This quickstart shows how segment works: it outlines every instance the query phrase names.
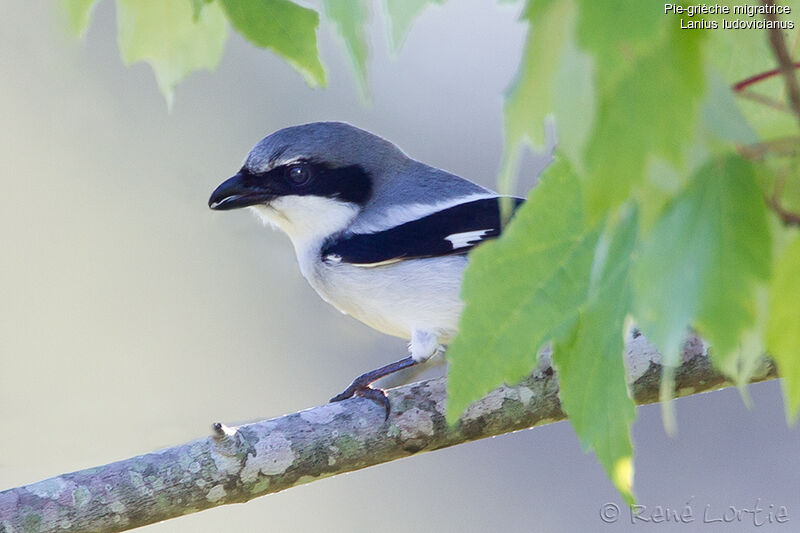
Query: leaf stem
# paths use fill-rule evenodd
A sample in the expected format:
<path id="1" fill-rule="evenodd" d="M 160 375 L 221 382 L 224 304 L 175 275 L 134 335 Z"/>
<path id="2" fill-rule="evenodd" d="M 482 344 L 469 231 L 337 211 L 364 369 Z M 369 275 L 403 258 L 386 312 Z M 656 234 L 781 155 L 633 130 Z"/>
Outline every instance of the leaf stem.
<path id="1" fill-rule="evenodd" d="M 793 212 L 782 207 L 780 203 L 780 198 L 782 194 L 785 183 L 786 175 L 780 172 L 776 177 L 776 181 L 771 195 L 765 195 L 765 202 L 769 208 L 773 210 L 783 223 L 788 226 L 800 226 L 800 214 Z"/>
<path id="2" fill-rule="evenodd" d="M 753 91 L 744 91 L 737 94 L 742 98 L 747 99 L 766 106 L 781 112 L 790 113 L 792 112 L 789 107 L 783 104 L 779 101 Z"/>
<path id="3" fill-rule="evenodd" d="M 800 136 L 787 136 L 770 140 L 737 147 L 740 154 L 744 157 L 750 159 L 761 159 L 769 155 L 789 157 L 796 155 L 800 149 Z"/>
<path id="4" fill-rule="evenodd" d="M 776 214 L 785 225 L 790 226 L 800 226 L 800 213 L 797 213 L 784 208 L 780 204 L 779 199 L 777 195 L 773 194 L 772 196 L 764 197 L 767 204 Z"/>

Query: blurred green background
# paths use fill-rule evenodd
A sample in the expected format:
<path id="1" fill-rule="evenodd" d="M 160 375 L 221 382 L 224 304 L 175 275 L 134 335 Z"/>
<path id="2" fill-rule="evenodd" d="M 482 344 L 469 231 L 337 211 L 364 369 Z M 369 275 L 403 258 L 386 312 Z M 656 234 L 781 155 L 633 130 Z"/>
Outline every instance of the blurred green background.
<path id="1" fill-rule="evenodd" d="M 396 58 L 389 53 L 382 4 L 374 4 L 369 71 L 372 103 L 363 105 L 343 46 L 324 19 L 320 29 L 320 49 L 330 77 L 327 90 L 313 90 L 282 60 L 232 34 L 218 72 L 196 74 L 178 87 L 170 115 L 147 66 L 123 67 L 117 50 L 114 3 L 101 2 L 84 42 L 72 38 L 54 2 L 2 1 L 0 9 L 0 110 L 3 207 L 0 211 L 0 489 L 158 449 L 207 435 L 212 421 L 232 423 L 275 416 L 323 403 L 358 374 L 404 355 L 404 342 L 374 332 L 322 302 L 299 274 L 291 246 L 283 235 L 266 230 L 247 212 L 213 213 L 205 205 L 212 188 L 235 171 L 250 147 L 264 135 L 287 125 L 320 120 L 344 120 L 389 138 L 417 159 L 493 187 L 502 149 L 502 95 L 517 69 L 525 32 L 515 5 L 459 0 L 425 10 Z M 241 505 L 227 506 L 148 527 L 150 531 L 469 531 L 506 530 L 559 532 L 643 529 L 624 515 L 614 525 L 602 522 L 599 512 L 606 502 L 622 503 L 594 458 L 583 454 L 567 422 L 415 457 L 307 485 Z M 705 507 L 714 518 L 728 507 L 787 506 L 791 522 L 763 528 L 790 531 L 800 526 L 800 431 L 786 427 L 778 382 L 750 386 L 754 406 L 748 411 L 736 391 L 728 390 L 677 401 L 680 434 L 672 440 L 664 435 L 657 406 L 640 408 L 635 430 L 637 495 L 642 505 L 681 508 L 690 501 L 694 523 L 649 525 L 661 531 L 744 531 L 753 523 L 703 523 Z M 532 183 L 542 158 L 528 157 L 523 161 L 521 183 Z"/>

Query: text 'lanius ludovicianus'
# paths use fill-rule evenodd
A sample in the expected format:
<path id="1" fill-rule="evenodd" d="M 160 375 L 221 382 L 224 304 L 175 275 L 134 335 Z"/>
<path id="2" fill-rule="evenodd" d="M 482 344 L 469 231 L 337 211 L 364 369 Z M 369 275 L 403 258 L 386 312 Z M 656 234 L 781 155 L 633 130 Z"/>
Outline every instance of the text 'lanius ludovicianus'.
<path id="1" fill-rule="evenodd" d="M 217 211 L 249 207 L 267 223 L 284 231 L 292 241 L 302 274 L 325 301 L 379 331 L 410 340 L 410 356 L 360 376 L 345 391 L 331 399 L 337 402 L 356 395 L 378 400 L 390 411 L 385 392 L 369 385 L 387 375 L 431 358 L 456 335 L 462 304 L 459 293 L 468 251 L 481 242 L 499 235 L 501 228 L 499 195 L 475 183 L 409 158 L 397 146 L 371 133 L 340 122 L 320 122 L 285 128 L 266 137 L 252 149 L 240 171 L 222 184 L 210 195 L 209 206 Z M 524 200 L 513 198 L 514 207 Z"/>

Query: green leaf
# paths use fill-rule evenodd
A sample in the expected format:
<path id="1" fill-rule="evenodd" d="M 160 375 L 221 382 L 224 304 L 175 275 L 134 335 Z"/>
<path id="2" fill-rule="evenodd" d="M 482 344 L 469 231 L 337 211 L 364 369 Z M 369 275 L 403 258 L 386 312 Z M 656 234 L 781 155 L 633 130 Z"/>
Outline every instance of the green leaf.
<path id="1" fill-rule="evenodd" d="M 326 15 L 335 26 L 342 37 L 355 68 L 360 87 L 364 95 L 367 90 L 367 61 L 368 57 L 367 24 L 369 16 L 369 6 L 367 0 L 324 0 L 324 7 Z"/>
<path id="2" fill-rule="evenodd" d="M 698 171 L 688 185 L 667 208 L 647 238 L 634 272 L 636 320 L 650 341 L 659 347 L 667 365 L 674 366 L 678 360 L 679 348 L 691 324 L 712 344 L 714 361 L 722 365 L 738 346 L 741 334 L 755 323 L 755 291 L 757 283 L 769 278 L 771 249 L 765 206 L 751 164 L 738 156 L 732 155 L 709 162 Z"/>
<path id="3" fill-rule="evenodd" d="M 194 20 L 197 21 L 201 15 L 202 11 L 205 6 L 214 0 L 190 0 L 192 7 Z"/>
<path id="4" fill-rule="evenodd" d="M 607 4 L 590 0 L 577 0 L 579 8 L 578 27 L 578 44 L 593 55 L 597 64 L 596 76 L 599 82 L 598 87 L 604 92 L 611 92 L 617 83 L 622 83 L 619 78 L 624 75 L 630 76 L 637 68 L 635 61 L 653 48 L 657 48 L 663 39 L 666 27 L 675 25 L 675 20 L 665 16 L 651 3 L 638 0 L 617 0 L 611 10 Z"/>
<path id="5" fill-rule="evenodd" d="M 401 48 L 414 21 L 425 8 L 430 4 L 443 4 L 445 0 L 386 0 L 386 5 L 391 31 L 391 38 L 392 50 L 396 52 Z"/>
<path id="6" fill-rule="evenodd" d="M 580 161 L 580 149 L 588 131 L 589 122 L 585 118 L 593 113 L 592 88 L 589 57 L 578 51 L 573 42 L 574 22 L 576 9 L 573 1 L 529 0 L 521 18 L 529 24 L 523 56 L 514 81 L 506 91 L 504 110 L 504 126 L 505 146 L 498 183 L 499 190 L 506 195 L 514 192 L 519 156 L 523 143 L 543 149 L 545 142 L 546 118 L 555 115 L 561 153 L 569 155 L 572 161 Z"/>
<path id="7" fill-rule="evenodd" d="M 317 29 L 319 21 L 318 13 L 311 9 L 302 7 L 288 0 L 220 0 L 231 23 L 235 29 L 256 46 L 270 49 L 277 53 L 303 75 L 307 83 L 311 86 L 325 85 L 326 81 L 325 71 L 320 61 L 317 45 Z"/>
<path id="8" fill-rule="evenodd" d="M 758 142 L 758 136 L 744 117 L 730 85 L 724 82 L 721 75 L 710 69 L 707 75 L 707 82 L 708 92 L 700 107 L 700 115 L 702 119 L 702 127 L 707 136 L 730 142 L 724 142 L 724 146 L 729 147 L 731 142 L 742 145 L 752 144 Z"/>
<path id="9" fill-rule="evenodd" d="M 636 415 L 635 405 L 627 390 L 623 353 L 624 349 L 623 322 L 629 310 L 631 297 L 629 274 L 632 254 L 637 234 L 637 218 L 634 212 L 624 218 L 614 230 L 605 253 L 598 253 L 598 259 L 604 263 L 599 268 L 600 274 L 593 280 L 586 303 L 581 306 L 578 318 L 571 330 L 560 340 L 556 341 L 553 353 L 553 362 L 557 369 L 561 402 L 585 450 L 592 449 L 609 476 L 628 503 L 633 503 L 632 485 L 633 479 L 633 448 L 631 440 L 631 427 Z"/>
<path id="10" fill-rule="evenodd" d="M 527 203 L 521 207 L 500 238 L 480 246 L 471 254 L 462 289 L 462 296 L 467 305 L 460 319 L 460 332 L 448 348 L 448 420 L 453 422 L 469 404 L 503 383 L 515 383 L 530 373 L 537 363 L 538 351 L 546 341 L 571 324 L 576 318 L 579 304 L 585 300 L 597 232 L 584 230 L 579 182 L 566 161 L 558 160 L 546 172 L 540 184 L 532 192 Z"/>
<path id="11" fill-rule="evenodd" d="M 667 202 L 671 201 L 680 190 L 685 187 L 692 173 L 714 157 L 728 154 L 731 149 L 731 144 L 744 145 L 757 142 L 758 138 L 743 116 L 729 84 L 725 83 L 713 68 L 706 68 L 706 92 L 700 104 L 698 112 L 700 120 L 693 136 L 683 165 L 679 166 L 661 156 L 651 155 L 645 165 L 645 179 L 637 185 L 636 198 L 639 210 L 641 228 L 649 230 L 663 211 Z"/>
<path id="12" fill-rule="evenodd" d="M 558 1 L 542 6 L 538 3 L 530 3 L 523 16 L 530 26 L 525 45 L 522 62 L 518 69 L 515 80 L 507 92 L 504 109 L 505 131 L 505 143 L 509 147 L 527 139 L 537 146 L 544 143 L 544 120 L 547 115 L 553 112 L 555 92 L 554 79 L 560 64 L 561 52 L 569 34 L 570 24 L 574 17 L 574 4 L 570 1 Z"/>
<path id="13" fill-rule="evenodd" d="M 573 37 L 568 37 L 565 45 L 558 70 L 553 81 L 554 85 L 553 110 L 557 128 L 557 136 L 559 151 L 565 154 L 572 161 L 581 163 L 576 167 L 583 172 L 583 154 L 593 122 L 586 117 L 594 117 L 596 109 L 594 81 L 592 76 L 593 62 L 590 56 L 578 48 Z"/>
<path id="14" fill-rule="evenodd" d="M 729 355 L 723 358 L 712 357 L 712 361 L 719 371 L 723 374 L 734 378 L 736 386 L 745 405 L 749 408 L 752 403 L 750 398 L 748 386 L 753 376 L 762 368 L 763 356 L 767 352 L 766 341 L 766 330 L 768 315 L 768 294 L 767 287 L 762 284 L 756 287 L 754 298 L 754 309 L 755 317 L 753 325 L 741 332 L 739 345 Z"/>
<path id="15" fill-rule="evenodd" d="M 98 0 L 64 0 L 63 5 L 68 17 L 69 26 L 71 31 L 78 36 L 82 37 L 89 25 L 93 10 Z"/>
<path id="16" fill-rule="evenodd" d="M 624 23 L 616 18 L 625 14 L 623 20 L 635 20 L 642 8 L 654 12 L 658 11 L 645 1 L 634 0 L 620 3 L 620 9 L 608 10 L 613 15 L 582 22 L 582 41 L 596 59 L 595 84 L 597 88 L 597 114 L 586 148 L 586 164 L 589 172 L 586 192 L 587 214 L 591 220 L 596 220 L 627 199 L 636 185 L 642 181 L 649 156 L 659 155 L 674 163 L 679 163 L 692 140 L 698 117 L 697 111 L 705 89 L 701 50 L 703 32 L 689 32 L 682 30 L 673 18 L 660 15 L 652 35 L 644 39 L 639 23 Z M 582 20 L 599 9 L 596 2 L 583 2 L 581 14 Z M 603 32 L 609 35 L 620 34 L 609 44 L 602 41 Z M 648 15 L 643 22 L 649 27 L 655 24 Z"/>
<path id="17" fill-rule="evenodd" d="M 767 329 L 767 346 L 776 363 L 781 374 L 788 421 L 796 421 L 800 412 L 800 303 L 800 241 L 800 236 L 796 235 L 777 261 L 770 289 L 769 317 Z"/>
<path id="18" fill-rule="evenodd" d="M 217 4 L 208 4 L 198 19 L 194 21 L 190 2 L 183 0 L 165 0 L 144 2 L 140 0 L 117 0 L 118 36 L 122 59 L 126 66 L 142 60 L 150 63 L 155 73 L 159 87 L 167 102 L 171 106 L 175 86 L 191 72 L 203 68 L 211 70 L 217 66 L 221 58 L 227 29 L 224 15 Z"/>

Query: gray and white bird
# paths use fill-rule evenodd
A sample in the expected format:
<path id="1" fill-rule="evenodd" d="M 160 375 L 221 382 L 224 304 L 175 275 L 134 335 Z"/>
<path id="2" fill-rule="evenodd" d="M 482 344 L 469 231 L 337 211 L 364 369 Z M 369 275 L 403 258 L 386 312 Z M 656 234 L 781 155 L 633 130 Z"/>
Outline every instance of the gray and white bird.
<path id="1" fill-rule="evenodd" d="M 483 241 L 498 236 L 501 230 L 499 194 L 460 177 L 409 158 L 398 147 L 383 138 L 342 122 L 320 122 L 284 128 L 264 138 L 252 149 L 238 173 L 218 186 L 209 199 L 210 209 L 223 210 L 249 207 L 266 223 L 285 232 L 293 244 L 302 275 L 326 302 L 377 330 L 409 341 L 410 356 L 357 377 L 345 391 L 330 400 L 340 401 L 357 394 L 381 402 L 389 413 L 389 405 L 384 392 L 370 384 L 389 374 L 427 360 L 440 351 L 455 336 L 463 304 L 458 295 L 469 251 Z M 514 207 L 524 201 L 520 198 L 513 198 Z"/>

